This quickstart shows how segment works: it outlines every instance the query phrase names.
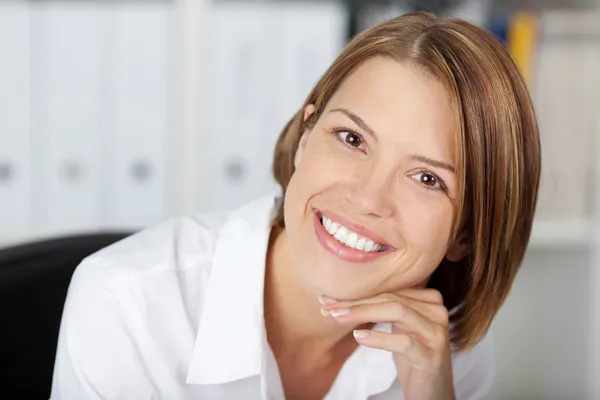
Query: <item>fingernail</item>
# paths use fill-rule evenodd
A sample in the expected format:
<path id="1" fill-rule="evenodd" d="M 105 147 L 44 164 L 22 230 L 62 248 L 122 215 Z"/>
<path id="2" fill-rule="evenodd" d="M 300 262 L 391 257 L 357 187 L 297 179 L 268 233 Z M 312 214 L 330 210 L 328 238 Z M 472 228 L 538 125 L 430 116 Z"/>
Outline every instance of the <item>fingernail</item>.
<path id="1" fill-rule="evenodd" d="M 328 305 L 333 304 L 337 302 L 337 300 L 331 298 L 324 295 L 319 295 L 318 300 L 319 298 L 319 302 L 323 305 Z"/>
<path id="2" fill-rule="evenodd" d="M 368 331 L 364 330 L 354 330 L 353 332 L 353 336 L 358 340 L 364 340 L 368 338 L 369 338 L 370 334 Z"/>
<path id="3" fill-rule="evenodd" d="M 331 313 L 322 307 L 320 309 L 321 314 L 324 316 L 331 316 Z"/>
<path id="4" fill-rule="evenodd" d="M 344 316 L 348 314 L 349 314 L 350 310 L 349 308 L 338 308 L 336 309 L 330 310 L 331 315 L 334 317 Z"/>

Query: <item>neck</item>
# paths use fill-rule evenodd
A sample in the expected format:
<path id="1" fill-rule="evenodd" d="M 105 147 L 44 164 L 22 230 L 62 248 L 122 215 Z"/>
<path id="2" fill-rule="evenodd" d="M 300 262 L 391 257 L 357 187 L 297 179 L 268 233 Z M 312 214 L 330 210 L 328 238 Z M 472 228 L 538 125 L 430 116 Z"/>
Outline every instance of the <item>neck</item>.
<path id="1" fill-rule="evenodd" d="M 351 328 L 338 325 L 329 316 L 325 317 L 320 312 L 319 294 L 307 287 L 299 275 L 294 264 L 286 233 L 284 229 L 277 234 L 272 233 L 267 256 L 264 299 L 265 322 L 269 344 L 274 353 L 322 354 L 335 354 L 339 349 L 348 347 L 348 343 L 355 344 L 351 337 Z"/>

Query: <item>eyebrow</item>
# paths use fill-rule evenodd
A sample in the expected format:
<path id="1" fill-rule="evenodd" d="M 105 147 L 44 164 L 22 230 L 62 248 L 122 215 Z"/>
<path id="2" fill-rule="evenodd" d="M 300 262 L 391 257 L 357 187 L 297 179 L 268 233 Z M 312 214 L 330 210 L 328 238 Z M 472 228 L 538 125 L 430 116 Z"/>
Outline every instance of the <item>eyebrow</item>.
<path id="1" fill-rule="evenodd" d="M 410 158 L 430 165 L 431 166 L 440 168 L 445 169 L 455 174 L 457 169 L 453 166 L 447 163 L 432 159 L 424 156 L 418 155 L 411 155 Z"/>
<path id="2" fill-rule="evenodd" d="M 330 111 L 331 112 L 339 112 L 345 115 L 350 119 L 363 130 L 376 139 L 378 139 L 373 129 L 360 117 L 356 114 L 349 110 L 345 108 L 337 108 Z M 440 161 L 433 159 L 420 155 L 411 155 L 412 159 L 425 163 L 431 166 L 440 168 L 448 170 L 452 173 L 456 174 L 456 169 L 453 165 Z"/>
<path id="3" fill-rule="evenodd" d="M 344 114 L 363 130 L 370 135 L 376 139 L 378 139 L 373 129 L 360 117 L 356 114 L 349 110 L 345 108 L 337 108 L 330 111 L 331 112 L 339 112 Z"/>

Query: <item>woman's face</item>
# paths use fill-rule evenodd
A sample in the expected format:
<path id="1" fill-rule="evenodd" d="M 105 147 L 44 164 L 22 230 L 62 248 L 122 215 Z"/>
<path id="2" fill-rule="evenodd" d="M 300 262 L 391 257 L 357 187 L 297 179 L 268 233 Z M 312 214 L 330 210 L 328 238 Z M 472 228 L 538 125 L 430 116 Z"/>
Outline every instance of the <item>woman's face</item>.
<path id="1" fill-rule="evenodd" d="M 415 67 L 386 58 L 373 58 L 362 64 L 343 82 L 312 129 L 303 134 L 295 160 L 296 169 L 286 192 L 284 213 L 287 233 L 295 267 L 312 291 L 339 299 L 360 298 L 424 284 L 445 256 L 452 260 L 461 259 L 466 248 L 462 240 L 460 244 L 449 244 L 452 226 L 457 212 L 458 181 L 455 171 L 455 123 L 448 95 L 442 85 Z M 315 110 L 310 105 L 305 111 L 305 119 Z"/>

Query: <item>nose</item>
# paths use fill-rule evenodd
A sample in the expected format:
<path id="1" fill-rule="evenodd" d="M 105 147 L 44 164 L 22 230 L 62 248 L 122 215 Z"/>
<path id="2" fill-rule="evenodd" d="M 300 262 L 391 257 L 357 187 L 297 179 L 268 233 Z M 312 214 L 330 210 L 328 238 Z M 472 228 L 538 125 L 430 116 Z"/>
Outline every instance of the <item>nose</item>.
<path id="1" fill-rule="evenodd" d="M 344 193 L 343 199 L 355 212 L 379 218 L 389 218 L 393 216 L 395 211 L 393 193 L 394 191 L 393 174 L 377 172 L 369 168 L 365 168 Z"/>

